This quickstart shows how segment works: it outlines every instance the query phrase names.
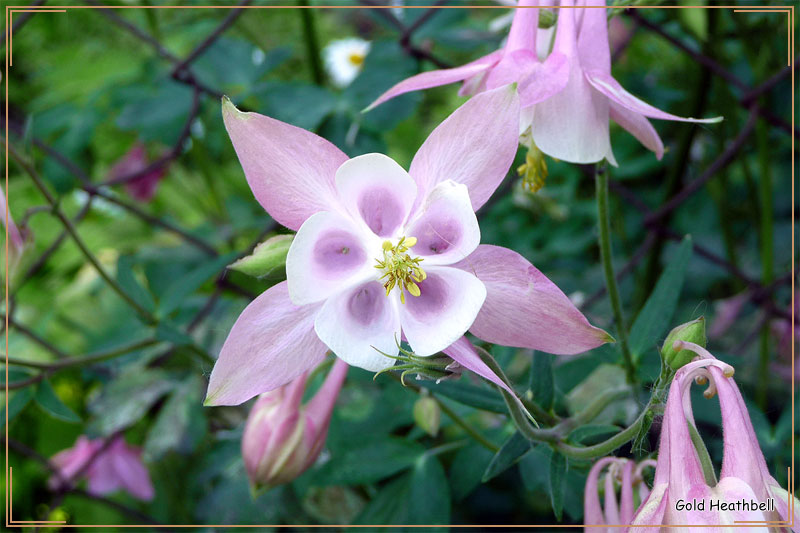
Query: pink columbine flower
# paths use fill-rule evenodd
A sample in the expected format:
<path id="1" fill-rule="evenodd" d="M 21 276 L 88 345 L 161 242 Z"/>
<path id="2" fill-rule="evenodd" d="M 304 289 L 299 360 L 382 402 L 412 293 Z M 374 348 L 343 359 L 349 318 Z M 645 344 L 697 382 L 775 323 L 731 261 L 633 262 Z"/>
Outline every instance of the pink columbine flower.
<path id="1" fill-rule="evenodd" d="M 65 483 L 73 483 L 78 480 L 73 478 L 80 473 L 88 482 L 88 492 L 95 495 L 106 495 L 122 489 L 138 499 L 146 501 L 153 499 L 154 491 L 148 472 L 141 459 L 141 449 L 127 444 L 122 436 L 117 437 L 106 448 L 103 439 L 91 440 L 84 436 L 80 436 L 73 447 L 60 452 L 51 459 L 51 463 L 57 470 L 58 474 L 51 477 L 48 481 L 48 486 L 53 490 L 61 490 Z"/>
<path id="2" fill-rule="evenodd" d="M 490 89 L 514 81 L 518 82 L 522 109 L 520 124 L 521 142 L 557 159 L 575 163 L 592 163 L 605 159 L 616 165 L 609 137 L 609 119 L 613 120 L 633 135 L 660 159 L 663 155 L 663 143 L 646 117 L 668 120 L 708 123 L 717 122 L 722 118 L 704 119 L 684 118 L 661 111 L 628 93 L 611 75 L 611 61 L 605 0 L 560 0 L 556 35 L 552 50 L 542 62 L 537 53 L 537 34 L 550 31 L 538 29 L 538 8 L 529 6 L 552 7 L 552 1 L 520 0 L 505 47 L 468 64 L 455 68 L 425 72 L 402 81 L 381 95 L 368 109 L 406 92 L 464 81 L 459 94 L 466 95 Z"/>
<path id="3" fill-rule="evenodd" d="M 467 330 L 488 342 L 561 354 L 579 353 L 611 340 L 607 333 L 590 325 L 566 296 L 524 258 L 507 248 L 479 245 L 480 233 L 474 211 L 483 205 L 507 173 L 517 150 L 518 97 L 513 87 L 509 86 L 482 93 L 459 108 L 433 131 L 414 157 L 408 172 L 386 156 L 371 153 L 351 159 L 322 137 L 259 114 L 239 112 L 227 99 L 222 106 L 225 123 L 254 196 L 275 220 L 296 231 L 286 262 L 287 281 L 270 288 L 245 309 L 228 335 L 211 375 L 206 405 L 238 404 L 256 395 L 280 387 L 319 363 L 328 349 L 351 365 L 374 371 L 391 366 L 398 351 L 398 341 L 405 338 L 416 355 L 427 356 L 443 351 L 463 366 L 500 384 L 463 335 Z"/>
<path id="4" fill-rule="evenodd" d="M 333 409 L 349 367 L 341 359 L 337 359 L 323 384 L 306 406 L 300 405 L 305 390 L 308 373 L 304 373 L 289 384 L 261 395 L 251 411 L 246 424 L 242 440 L 242 452 L 247 473 L 252 483 L 257 486 L 270 487 L 286 483 L 294 479 L 311 466 L 316 460 L 324 446 Z"/>
<path id="5" fill-rule="evenodd" d="M 636 507 L 635 500 L 642 502 L 648 498 L 650 490 L 643 478 L 643 470 L 647 467 L 654 467 L 657 463 L 651 459 L 644 460 L 637 464 L 632 460 L 624 458 L 612 457 L 606 457 L 597 461 L 590 470 L 586 481 L 584 499 L 584 522 L 587 526 L 584 532 L 619 533 L 623 528 L 613 526 L 628 525 L 632 523 Z M 600 493 L 598 485 L 599 477 L 603 470 L 607 470 L 604 479 L 604 503 L 602 507 L 599 499 Z M 617 485 L 619 485 L 620 498 L 617 498 Z M 598 527 L 603 525 L 610 526 L 606 528 Z"/>
<path id="6" fill-rule="evenodd" d="M 120 178 L 144 170 L 150 163 L 147 158 L 146 148 L 143 143 L 137 141 L 126 154 L 115 163 L 109 171 L 109 175 L 110 179 Z M 162 180 L 166 173 L 166 168 L 160 167 L 130 181 L 126 182 L 125 187 L 129 194 L 135 199 L 142 202 L 149 202 L 155 194 L 158 184 Z"/>
<path id="7" fill-rule="evenodd" d="M 718 526 L 730 525 L 737 521 L 784 521 L 789 519 L 788 494 L 770 474 L 741 394 L 733 379 L 733 368 L 712 356 L 707 350 L 693 343 L 676 340 L 674 349 L 688 349 L 698 354 L 699 358 L 678 370 L 671 385 L 661 429 L 661 437 L 653 490 L 636 514 L 631 531 L 658 531 L 661 526 L 699 525 Z M 722 416 L 723 436 L 723 460 L 719 483 L 711 487 L 705 479 L 697 453 L 690 436 L 688 424 L 695 425 L 691 407 L 690 388 L 694 380 L 710 383 L 704 395 L 709 398 L 718 393 Z M 768 504 L 773 503 L 774 507 L 763 511 L 735 503 L 741 501 Z M 704 508 L 683 508 L 679 503 L 688 503 L 705 501 Z M 720 509 L 720 503 L 733 504 L 734 508 Z M 712 501 L 717 503 L 712 509 Z"/>

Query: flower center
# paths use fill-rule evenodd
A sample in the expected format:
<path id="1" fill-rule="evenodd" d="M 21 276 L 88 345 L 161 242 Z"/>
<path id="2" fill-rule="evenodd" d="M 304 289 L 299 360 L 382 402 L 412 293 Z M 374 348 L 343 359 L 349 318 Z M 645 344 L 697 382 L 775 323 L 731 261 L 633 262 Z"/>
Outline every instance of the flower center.
<path id="1" fill-rule="evenodd" d="M 393 288 L 399 287 L 401 303 L 406 303 L 404 294 L 406 290 L 414 297 L 421 295 L 418 283 L 426 279 L 427 275 L 420 265 L 422 258 L 413 258 L 406 252 L 417 243 L 416 237 L 401 237 L 395 246 L 388 239 L 382 243 L 383 259 L 376 259 L 377 263 L 375 267 L 384 273 L 379 279 L 385 281 L 384 285 L 387 297 Z"/>
<path id="2" fill-rule="evenodd" d="M 363 64 L 365 57 L 363 54 L 355 53 L 350 53 L 348 57 L 348 60 L 352 65 L 356 66 L 360 66 Z"/>

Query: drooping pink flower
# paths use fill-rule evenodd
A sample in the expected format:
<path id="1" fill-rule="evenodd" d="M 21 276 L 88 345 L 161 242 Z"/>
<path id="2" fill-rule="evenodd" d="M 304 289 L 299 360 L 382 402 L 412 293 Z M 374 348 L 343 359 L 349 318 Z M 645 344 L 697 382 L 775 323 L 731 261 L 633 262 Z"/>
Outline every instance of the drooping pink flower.
<path id="1" fill-rule="evenodd" d="M 145 145 L 137 141 L 126 154 L 115 163 L 109 171 L 109 178 L 112 179 L 124 177 L 144 170 L 152 162 L 148 161 Z M 135 199 L 142 202 L 149 202 L 155 194 L 158 185 L 165 175 L 167 170 L 163 167 L 159 167 L 125 183 L 126 190 Z"/>
<path id="2" fill-rule="evenodd" d="M 329 348 L 349 364 L 374 371 L 391 366 L 398 351 L 397 341 L 405 338 L 416 355 L 427 356 L 443 350 L 461 365 L 501 384 L 462 335 L 468 330 L 488 342 L 537 349 L 556 354 L 579 353 L 611 340 L 605 332 L 592 326 L 559 289 L 521 256 L 504 248 L 479 245 L 480 235 L 474 211 L 487 200 L 509 170 L 517 148 L 518 97 L 509 86 L 480 94 L 462 106 L 434 130 L 414 157 L 408 173 L 385 155 L 369 154 L 350 159 L 327 141 L 311 133 L 255 113 L 241 113 L 228 101 L 224 102 L 223 117 L 249 184 L 259 202 L 277 221 L 298 232 L 287 255 L 287 281 L 270 288 L 247 307 L 232 328 L 211 375 L 206 404 L 238 404 L 258 394 L 282 386 L 318 363 Z"/>
<path id="3" fill-rule="evenodd" d="M 663 155 L 663 143 L 646 117 L 668 120 L 695 122 L 717 122 L 722 118 L 704 119 L 684 118 L 661 111 L 628 93 L 611 75 L 611 61 L 605 0 L 560 0 L 556 35 L 552 51 L 542 62 L 537 55 L 537 32 L 548 31 L 538 29 L 538 8 L 530 6 L 550 7 L 552 3 L 520 0 L 505 48 L 460 67 L 422 73 L 402 81 L 381 95 L 368 109 L 406 92 L 464 81 L 460 94 L 472 94 L 512 82 L 518 82 L 522 109 L 520 120 L 521 143 L 534 145 L 544 153 L 561 160 L 576 163 L 592 163 L 605 159 L 616 165 L 609 137 L 609 119 L 613 120 L 633 135 L 660 159 Z"/>
<path id="4" fill-rule="evenodd" d="M 106 448 L 103 439 L 91 440 L 84 436 L 80 436 L 72 448 L 59 452 L 50 460 L 59 473 L 48 480 L 48 486 L 53 490 L 61 489 L 64 483 L 73 483 L 79 480 L 73 478 L 80 473 L 88 482 L 88 491 L 95 495 L 104 495 L 123 490 L 140 500 L 151 500 L 155 494 L 148 472 L 141 459 L 141 449 L 127 444 L 122 436 L 117 437 Z"/>
<path id="5" fill-rule="evenodd" d="M 647 467 L 654 467 L 656 462 L 650 459 L 644 460 L 637 464 L 633 460 L 616 457 L 606 457 L 597 461 L 590 470 L 586 481 L 584 497 L 584 523 L 589 527 L 585 527 L 585 532 L 618 533 L 622 528 L 613 526 L 628 525 L 632 523 L 636 507 L 635 501 L 643 502 L 649 496 L 650 490 L 643 478 L 643 470 Z M 599 499 L 600 493 L 598 485 L 599 478 L 603 470 L 607 470 L 604 479 L 604 503 L 602 507 Z M 617 485 L 619 485 L 619 498 L 617 498 Z M 606 528 L 598 527 L 603 525 L 610 526 Z"/>
<path id="6" fill-rule="evenodd" d="M 306 406 L 300 405 L 309 373 L 304 373 L 289 384 L 261 395 L 250 412 L 242 439 L 242 452 L 247 473 L 253 485 L 268 487 L 279 485 L 293 480 L 313 464 L 322 450 L 326 439 L 332 411 L 349 367 L 341 359 L 337 359 L 323 384 Z"/>
<path id="7" fill-rule="evenodd" d="M 636 514 L 631 531 L 657 531 L 663 526 L 698 525 L 729 526 L 738 521 L 784 521 L 789 519 L 789 507 L 788 494 L 770 474 L 741 394 L 732 378 L 733 368 L 713 357 L 707 350 L 693 343 L 676 341 L 675 348 L 692 350 L 701 357 L 678 370 L 671 385 L 661 430 L 661 436 L 653 490 Z M 709 398 L 718 393 L 722 416 L 723 436 L 723 459 L 719 482 L 711 487 L 705 478 L 698 455 L 690 437 L 689 426 L 695 426 L 689 389 L 697 377 L 709 382 L 709 387 L 703 395 Z M 679 503 L 689 503 L 705 501 L 704 508 L 683 508 Z M 774 508 L 759 509 L 758 504 L 771 504 Z M 800 503 L 792 499 L 795 513 Z M 730 504 L 724 509 L 720 504 Z"/>

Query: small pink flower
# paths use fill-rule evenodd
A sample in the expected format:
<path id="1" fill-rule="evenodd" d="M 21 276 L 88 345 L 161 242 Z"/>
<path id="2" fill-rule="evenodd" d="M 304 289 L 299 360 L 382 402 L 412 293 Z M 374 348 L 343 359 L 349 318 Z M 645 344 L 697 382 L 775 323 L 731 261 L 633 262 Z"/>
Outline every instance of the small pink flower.
<path id="1" fill-rule="evenodd" d="M 707 350 L 693 343 L 676 341 L 675 348 L 693 350 L 700 358 L 679 369 L 671 385 L 661 429 L 661 437 L 653 490 L 637 512 L 631 531 L 658 531 L 661 526 L 692 524 L 714 526 L 730 525 L 737 521 L 779 521 L 789 519 L 788 494 L 770 474 L 742 397 L 732 377 L 734 368 L 713 357 Z M 708 398 L 718 393 L 722 416 L 723 442 L 723 460 L 719 483 L 711 487 L 705 479 L 698 456 L 689 433 L 688 424 L 694 425 L 689 388 L 697 378 L 708 381 L 709 387 L 704 394 Z M 731 503 L 742 501 L 762 503 L 774 502 L 775 511 L 765 511 L 741 508 L 729 510 L 711 508 L 711 501 Z M 684 509 L 677 505 L 681 500 L 685 503 L 705 501 L 704 509 L 696 508 Z"/>
<path id="2" fill-rule="evenodd" d="M 80 436 L 72 448 L 61 451 L 52 458 L 51 462 L 58 472 L 58 476 L 54 475 L 48 481 L 48 486 L 53 490 L 59 490 L 65 482 L 73 483 L 78 480 L 73 478 L 80 473 L 88 480 L 88 491 L 95 495 L 103 495 L 124 490 L 139 500 L 151 500 L 155 494 L 148 472 L 141 459 L 141 449 L 127 444 L 122 436 L 116 437 L 113 442 L 104 449 L 105 444 L 102 439 L 90 440 L 84 436 Z"/>
<path id="3" fill-rule="evenodd" d="M 635 499 L 641 502 L 648 498 L 650 490 L 644 481 L 642 473 L 645 467 L 655 467 L 656 462 L 650 459 L 641 461 L 638 465 L 630 459 L 614 457 L 606 457 L 597 461 L 590 470 L 586 481 L 584 497 L 584 523 L 590 526 L 608 525 L 608 528 L 586 527 L 585 532 L 618 533 L 622 528 L 610 526 L 628 525 L 632 523 L 635 509 Z M 604 477 L 604 503 L 602 507 L 600 503 L 598 482 L 600 474 L 604 469 L 608 469 Z M 620 487 L 620 498 L 617 498 L 617 483 Z"/>
<path id="4" fill-rule="evenodd" d="M 238 404 L 256 395 L 283 386 L 320 362 L 329 348 L 349 364 L 374 371 L 391 366 L 398 351 L 397 341 L 404 338 L 416 354 L 424 357 L 442 351 L 468 369 L 501 384 L 463 336 L 467 330 L 488 342 L 561 354 L 579 353 L 611 340 L 604 331 L 594 328 L 554 284 L 517 253 L 500 247 L 479 245 L 480 233 L 474 211 L 486 201 L 505 176 L 516 154 L 518 97 L 509 86 L 482 93 L 463 105 L 434 130 L 414 157 L 408 173 L 385 155 L 369 154 L 350 159 L 329 142 L 308 132 L 255 113 L 242 113 L 226 100 L 222 114 L 249 184 L 259 202 L 278 221 L 297 232 L 286 259 L 287 281 L 272 287 L 247 307 L 232 328 L 211 375 L 206 403 L 214 405 Z"/>
<path id="5" fill-rule="evenodd" d="M 520 0 L 505 47 L 468 64 L 455 68 L 425 72 L 402 81 L 381 95 L 368 109 L 406 92 L 464 81 L 459 95 L 473 94 L 513 82 L 518 82 L 522 109 L 519 126 L 522 144 L 533 143 L 543 152 L 557 159 L 577 163 L 592 163 L 605 159 L 616 166 L 609 138 L 609 119 L 613 120 L 633 135 L 660 159 L 663 155 L 663 143 L 646 117 L 668 120 L 706 123 L 722 120 L 684 118 L 661 111 L 628 93 L 611 75 L 611 61 L 605 0 L 562 0 L 559 5 L 556 35 L 552 51 L 542 62 L 537 53 L 537 35 L 551 31 L 538 29 L 538 9 L 526 6 L 550 7 L 553 2 L 531 0 Z"/>
<path id="6" fill-rule="evenodd" d="M 242 452 L 248 476 L 255 485 L 270 487 L 289 482 L 306 470 L 314 463 L 322 450 L 325 442 L 333 408 L 347 372 L 348 365 L 341 360 L 337 359 L 322 386 L 306 406 L 302 406 L 301 402 L 308 376 L 307 372 L 288 384 L 261 395 L 251 411 L 246 424 L 242 440 Z"/>
<path id="7" fill-rule="evenodd" d="M 137 142 L 133 146 L 126 154 L 115 163 L 109 171 L 109 175 L 110 179 L 121 178 L 144 170 L 150 163 L 147 158 L 146 148 L 143 143 Z M 130 181 L 126 182 L 125 187 L 129 194 L 135 199 L 142 202 L 149 202 L 155 194 L 157 186 L 166 174 L 166 168 L 160 167 Z"/>

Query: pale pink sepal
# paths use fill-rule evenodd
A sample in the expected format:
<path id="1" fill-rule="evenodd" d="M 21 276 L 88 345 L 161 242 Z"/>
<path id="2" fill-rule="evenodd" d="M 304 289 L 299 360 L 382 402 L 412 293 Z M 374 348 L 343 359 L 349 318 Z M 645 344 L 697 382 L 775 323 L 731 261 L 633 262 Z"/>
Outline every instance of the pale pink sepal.
<path id="1" fill-rule="evenodd" d="M 308 131 L 256 113 L 240 112 L 226 97 L 223 101 L 223 119 L 248 182 L 257 200 L 274 219 L 290 229 L 297 230 L 307 218 L 316 212 L 329 210 L 337 204 L 334 178 L 337 168 L 349 158 L 330 142 Z"/>
<path id="2" fill-rule="evenodd" d="M 522 256 L 509 249 L 488 245 L 480 245 L 469 257 L 453 266 L 474 274 L 487 288 L 487 298 L 469 332 L 490 343 L 538 350 L 555 354 L 572 354 L 581 353 L 613 340 L 606 332 L 591 325 L 563 292 Z"/>
<path id="3" fill-rule="evenodd" d="M 516 89 L 509 85 L 482 93 L 472 98 L 456 110 L 433 131 L 417 152 L 411 164 L 409 173 L 418 185 L 418 202 L 440 182 L 450 180 L 467 186 L 473 209 L 476 210 L 485 203 L 505 177 L 516 155 L 519 130 L 519 100 Z"/>
<path id="4" fill-rule="evenodd" d="M 286 384 L 317 364 L 323 359 L 327 349 L 314 332 L 314 319 L 320 308 L 319 303 L 299 307 L 294 305 L 290 301 L 286 282 L 282 282 L 263 293 L 247 306 L 235 323 L 223 345 L 219 358 L 212 371 L 205 405 L 237 405 L 259 394 Z"/>

